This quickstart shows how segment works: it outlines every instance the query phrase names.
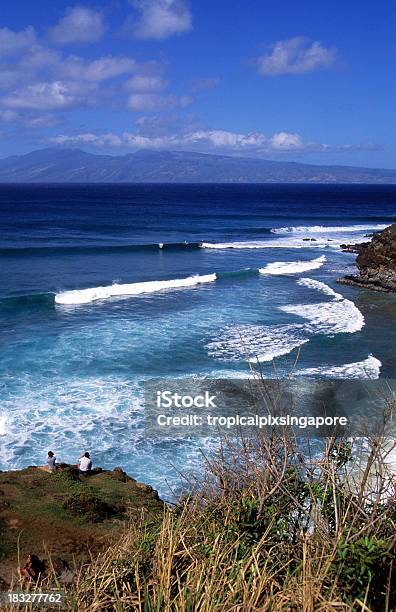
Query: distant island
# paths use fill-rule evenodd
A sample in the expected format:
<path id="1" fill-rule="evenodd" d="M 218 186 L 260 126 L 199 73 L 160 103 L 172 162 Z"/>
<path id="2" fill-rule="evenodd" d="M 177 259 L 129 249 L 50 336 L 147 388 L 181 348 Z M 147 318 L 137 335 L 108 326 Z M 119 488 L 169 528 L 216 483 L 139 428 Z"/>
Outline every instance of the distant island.
<path id="1" fill-rule="evenodd" d="M 0 160 L 0 183 L 232 183 L 297 183 L 320 184 L 339 183 L 372 184 L 396 184 L 396 170 L 365 168 L 346 166 L 316 165 L 294 162 L 286 162 L 179 151 L 162 151 L 142 150 L 132 153 L 118 156 L 89 153 L 78 149 L 46 148 L 23 155 L 12 156 Z"/>

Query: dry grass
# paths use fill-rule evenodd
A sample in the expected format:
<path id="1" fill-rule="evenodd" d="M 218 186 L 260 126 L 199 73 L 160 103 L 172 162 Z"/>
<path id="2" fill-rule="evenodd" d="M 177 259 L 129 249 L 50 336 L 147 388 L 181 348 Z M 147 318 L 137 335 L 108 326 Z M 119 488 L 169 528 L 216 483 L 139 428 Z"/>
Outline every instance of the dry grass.
<path id="1" fill-rule="evenodd" d="M 119 542 L 81 571 L 70 600 L 71 610 L 107 610 L 148 612 L 277 611 L 314 611 L 341 610 L 390 611 L 396 606 L 396 589 L 394 572 L 396 507 L 393 477 L 386 467 L 384 441 L 381 436 L 368 441 L 369 450 L 364 461 L 353 460 L 349 443 L 329 440 L 320 458 L 302 457 L 294 440 L 286 435 L 270 439 L 226 440 L 215 460 L 207 461 L 206 476 L 195 495 L 183 499 L 172 509 L 166 507 L 161 524 L 147 526 L 143 521 L 129 526 Z"/>

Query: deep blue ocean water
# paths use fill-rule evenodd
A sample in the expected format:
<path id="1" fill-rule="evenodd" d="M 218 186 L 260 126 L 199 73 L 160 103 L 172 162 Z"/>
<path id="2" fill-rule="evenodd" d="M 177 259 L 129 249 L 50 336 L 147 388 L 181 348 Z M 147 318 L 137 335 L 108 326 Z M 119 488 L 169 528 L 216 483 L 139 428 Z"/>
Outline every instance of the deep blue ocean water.
<path id="1" fill-rule="evenodd" d="M 54 450 L 59 460 L 74 461 L 86 448 L 92 451 L 95 463 L 107 467 L 120 465 L 138 479 L 152 484 L 167 496 L 167 482 L 177 482 L 177 469 L 185 470 L 200 463 L 200 447 L 209 441 L 172 440 L 152 441 L 144 435 L 141 385 L 147 378 L 175 376 L 248 376 L 250 359 L 259 361 L 265 375 L 274 375 L 273 357 L 279 373 L 288 373 L 299 349 L 300 353 L 295 375 L 347 378 L 396 377 L 393 336 L 396 322 L 396 296 L 336 285 L 335 278 L 354 271 L 355 256 L 340 251 L 339 244 L 367 240 L 366 235 L 396 221 L 396 186 L 323 186 L 233 185 L 193 186 L 146 185 L 58 186 L 0 186 L 0 469 L 42 462 L 49 447 Z"/>

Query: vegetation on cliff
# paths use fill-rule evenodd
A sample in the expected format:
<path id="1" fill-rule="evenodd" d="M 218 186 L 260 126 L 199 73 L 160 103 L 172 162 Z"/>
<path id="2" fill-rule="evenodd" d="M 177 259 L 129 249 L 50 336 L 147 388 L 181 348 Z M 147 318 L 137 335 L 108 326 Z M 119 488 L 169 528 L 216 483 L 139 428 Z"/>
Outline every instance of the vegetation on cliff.
<path id="1" fill-rule="evenodd" d="M 214 461 L 208 461 L 206 477 L 194 494 L 183 499 L 172 509 L 166 508 L 161 522 L 149 528 L 145 522 L 132 523 L 120 540 L 82 571 L 73 591 L 70 607 L 75 610 L 153 611 L 176 612 L 247 611 L 356 610 L 378 612 L 391 611 L 396 604 L 395 555 L 396 502 L 394 477 L 387 467 L 387 456 L 390 449 L 380 437 L 369 441 L 363 460 L 357 459 L 350 442 L 330 440 L 319 458 L 302 457 L 293 438 L 281 437 L 276 439 L 226 441 L 225 446 Z"/>

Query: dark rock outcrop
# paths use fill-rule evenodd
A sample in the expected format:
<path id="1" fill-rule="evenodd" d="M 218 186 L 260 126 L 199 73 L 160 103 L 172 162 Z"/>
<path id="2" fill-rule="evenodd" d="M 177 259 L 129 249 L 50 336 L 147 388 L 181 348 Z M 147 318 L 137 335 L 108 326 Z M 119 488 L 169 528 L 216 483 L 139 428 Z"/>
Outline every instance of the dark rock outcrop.
<path id="1" fill-rule="evenodd" d="M 358 286 L 378 291 L 389 292 L 396 292 L 396 224 L 393 224 L 381 232 L 375 234 L 371 242 L 358 245 L 342 245 L 350 252 L 358 252 L 356 263 L 360 275 L 352 276 L 347 276 L 337 280 L 341 283 Z"/>
<path id="2" fill-rule="evenodd" d="M 340 247 L 343 252 L 355 253 L 358 254 L 366 247 L 371 243 L 369 242 L 365 242 L 363 243 L 345 244 L 341 244 Z"/>

